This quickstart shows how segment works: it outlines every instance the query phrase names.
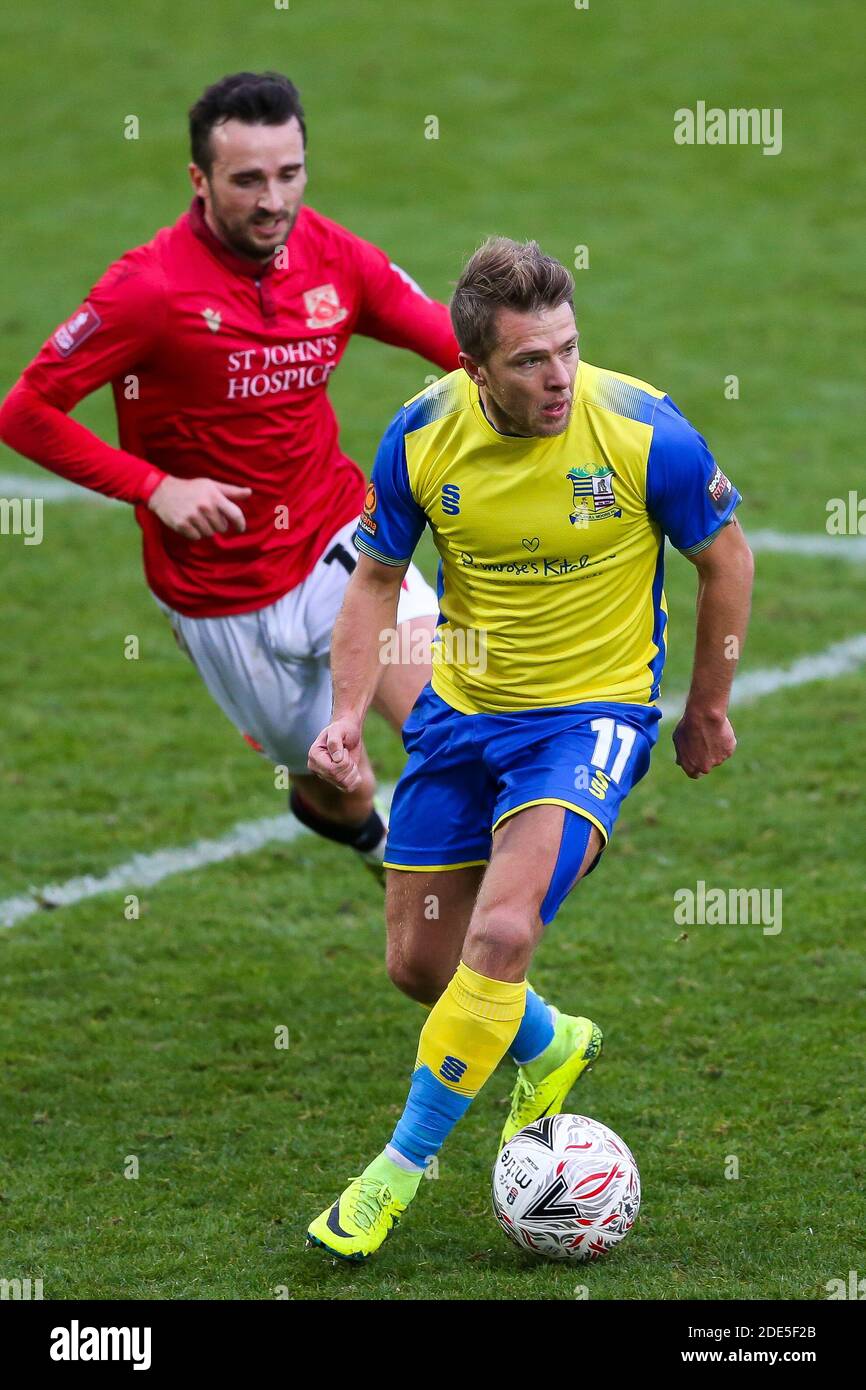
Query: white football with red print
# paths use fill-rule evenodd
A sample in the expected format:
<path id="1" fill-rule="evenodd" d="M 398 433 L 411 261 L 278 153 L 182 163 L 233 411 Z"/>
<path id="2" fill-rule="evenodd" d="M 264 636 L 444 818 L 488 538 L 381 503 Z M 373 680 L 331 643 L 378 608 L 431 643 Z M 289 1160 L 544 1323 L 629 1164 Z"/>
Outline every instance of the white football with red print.
<path id="1" fill-rule="evenodd" d="M 541 1119 L 519 1131 L 500 1153 L 493 1169 L 493 1207 L 499 1223 L 511 1239 L 522 1248 L 540 1256 L 558 1260 L 584 1261 L 598 1258 L 619 1243 L 635 1223 L 640 1205 L 640 1179 L 637 1165 L 627 1145 L 613 1130 L 593 1119 L 575 1114 L 561 1114 Z"/>

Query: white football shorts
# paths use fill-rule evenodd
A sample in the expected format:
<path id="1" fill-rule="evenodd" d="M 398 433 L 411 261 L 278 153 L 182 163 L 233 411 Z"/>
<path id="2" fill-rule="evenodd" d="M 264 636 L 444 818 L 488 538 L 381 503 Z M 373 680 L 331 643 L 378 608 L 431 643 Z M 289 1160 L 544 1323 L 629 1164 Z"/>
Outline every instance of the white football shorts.
<path id="1" fill-rule="evenodd" d="M 352 541 L 358 523 L 352 520 L 334 535 L 306 580 L 269 606 L 244 614 L 199 618 L 179 614 L 154 595 L 154 599 L 170 621 L 178 646 L 188 655 L 217 704 L 245 738 L 271 761 L 294 773 L 306 773 L 309 747 L 330 719 L 332 691 L 329 666 L 331 634 L 357 554 Z M 438 614 L 437 595 L 414 564 L 409 565 L 400 595 L 397 618 L 398 624 L 417 617 Z"/>

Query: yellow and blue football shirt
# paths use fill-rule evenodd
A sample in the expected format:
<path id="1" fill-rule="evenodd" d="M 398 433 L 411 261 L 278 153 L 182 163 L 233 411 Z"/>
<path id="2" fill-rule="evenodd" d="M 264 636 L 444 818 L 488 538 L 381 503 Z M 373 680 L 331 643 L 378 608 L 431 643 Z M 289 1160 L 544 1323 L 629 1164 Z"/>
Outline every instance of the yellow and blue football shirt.
<path id="1" fill-rule="evenodd" d="M 440 620 L 433 655 L 432 688 L 449 706 L 465 714 L 508 712 L 592 702 L 652 704 L 657 700 L 665 652 L 667 611 L 663 589 L 664 536 L 687 555 L 708 545 L 742 500 L 697 432 L 665 394 L 640 380 L 580 363 L 570 423 L 561 436 L 525 438 L 498 433 L 484 414 L 477 388 L 461 369 L 443 378 L 409 401 L 392 421 L 379 448 L 354 544 L 361 552 L 389 565 L 406 564 L 428 523 L 439 555 Z"/>

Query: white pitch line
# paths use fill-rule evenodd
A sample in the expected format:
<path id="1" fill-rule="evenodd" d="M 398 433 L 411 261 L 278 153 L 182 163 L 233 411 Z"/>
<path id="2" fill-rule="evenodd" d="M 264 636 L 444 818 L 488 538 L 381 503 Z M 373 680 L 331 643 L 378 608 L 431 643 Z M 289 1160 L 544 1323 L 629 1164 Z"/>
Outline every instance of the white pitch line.
<path id="1" fill-rule="evenodd" d="M 809 683 L 816 680 L 831 680 L 860 670 L 866 663 L 866 634 L 861 634 L 832 644 L 822 652 L 798 659 L 787 668 L 769 668 L 747 672 L 733 684 L 733 702 L 739 705 L 750 704 L 766 695 L 784 689 Z"/>
<path id="2" fill-rule="evenodd" d="M 838 536 L 814 534 L 788 534 L 771 530 L 757 530 L 753 532 L 746 530 L 746 537 L 751 549 L 757 553 L 776 553 L 843 558 L 850 561 L 866 561 L 866 536 Z"/>
<path id="3" fill-rule="evenodd" d="M 203 839 L 184 847 L 164 849 L 148 854 L 137 854 L 100 876 L 86 875 L 69 879 L 64 883 L 31 890 L 25 894 L 0 901 L 0 926 L 9 927 L 40 910 L 70 905 L 101 894 L 151 886 L 174 874 L 190 872 L 207 865 L 250 854 L 273 843 L 288 843 L 307 831 L 292 815 L 285 814 L 252 821 L 239 822 L 221 839 Z"/>
<path id="4" fill-rule="evenodd" d="M 136 855 L 101 876 L 85 875 L 0 901 L 0 927 L 9 927 L 41 910 L 68 905 L 109 892 L 152 886 L 170 876 L 249 854 L 274 843 L 289 843 L 307 831 L 289 814 L 238 823 L 221 839 L 195 841 L 192 845 Z M 746 705 L 779 690 L 834 678 L 857 671 L 866 665 L 866 633 L 830 645 L 822 652 L 798 659 L 789 666 L 760 669 L 745 673 L 734 682 L 731 704 Z M 664 717 L 676 717 L 683 708 L 683 697 L 672 697 L 661 705 Z M 382 795 L 389 800 L 394 787 L 382 787 Z"/>
<path id="5" fill-rule="evenodd" d="M 820 680 L 830 680 L 857 671 L 866 664 L 866 633 L 830 645 L 824 651 L 797 659 L 789 667 L 772 667 L 748 671 L 734 680 L 730 704 L 740 706 L 750 704 L 763 697 L 779 690 L 798 686 Z M 684 696 L 678 696 L 661 702 L 662 716 L 668 718 L 679 716 L 684 706 Z"/>
<path id="6" fill-rule="evenodd" d="M 42 475 L 0 474 L 0 497 L 10 498 L 25 498 L 64 502 L 68 501 L 101 504 L 114 503 L 117 499 L 107 497 L 102 494 L 46 473 Z"/>

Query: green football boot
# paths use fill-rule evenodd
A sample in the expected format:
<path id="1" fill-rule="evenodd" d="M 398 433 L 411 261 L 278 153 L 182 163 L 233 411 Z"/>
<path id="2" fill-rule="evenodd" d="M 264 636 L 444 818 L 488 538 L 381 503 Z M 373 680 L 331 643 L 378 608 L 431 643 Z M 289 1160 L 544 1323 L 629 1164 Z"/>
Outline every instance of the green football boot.
<path id="1" fill-rule="evenodd" d="M 500 1137 L 500 1151 L 520 1129 L 545 1116 L 561 1113 L 567 1096 L 574 1084 L 601 1052 L 603 1037 L 600 1027 L 587 1018 L 570 1016 L 556 1012 L 554 1038 L 539 1058 L 520 1068 L 511 1098 L 510 1110 Z"/>
<path id="2" fill-rule="evenodd" d="M 409 1172 L 401 1169 L 382 1153 L 372 1162 L 361 1176 L 353 1180 L 337 1201 L 312 1222 L 307 1233 L 307 1247 L 316 1246 L 341 1259 L 358 1262 L 365 1260 L 380 1247 L 400 1221 L 417 1190 L 423 1171 Z"/>

